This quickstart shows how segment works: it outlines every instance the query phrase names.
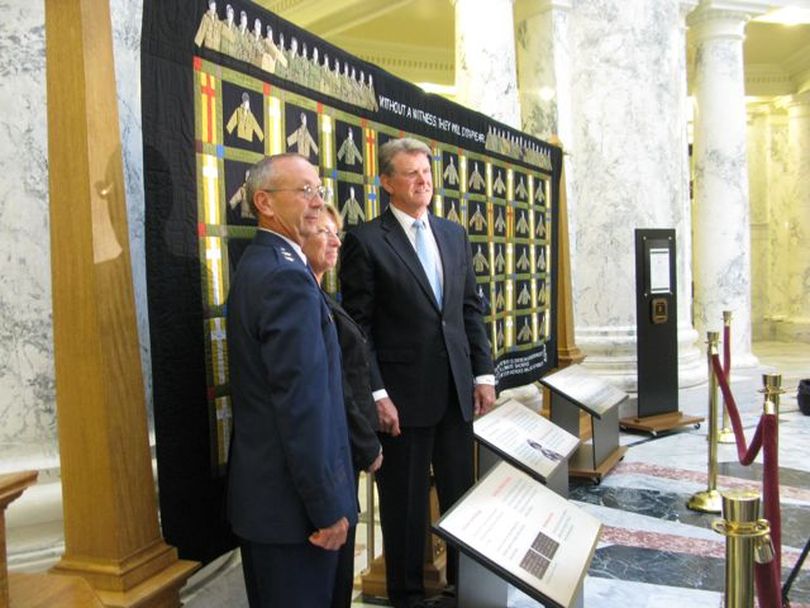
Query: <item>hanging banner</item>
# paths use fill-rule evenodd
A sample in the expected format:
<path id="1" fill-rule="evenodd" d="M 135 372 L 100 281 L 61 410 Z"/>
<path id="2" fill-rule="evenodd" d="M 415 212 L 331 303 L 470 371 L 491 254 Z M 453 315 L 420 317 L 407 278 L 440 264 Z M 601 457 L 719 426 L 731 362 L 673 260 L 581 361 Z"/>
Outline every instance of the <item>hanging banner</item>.
<path id="1" fill-rule="evenodd" d="M 226 7 L 202 0 L 144 1 L 142 52 L 143 129 L 145 166 L 147 274 L 160 498 L 164 537 L 186 558 L 208 561 L 233 545 L 224 522 L 224 484 L 231 419 L 225 318 L 230 277 L 256 229 L 256 220 L 244 195 L 244 184 L 252 164 L 267 155 L 290 151 L 302 154 L 318 167 L 324 184 L 332 189 L 347 230 L 380 214 L 389 203 L 377 173 L 377 149 L 389 139 L 409 135 L 422 140 L 431 147 L 435 195 L 430 211 L 465 226 L 472 244 L 473 262 L 495 363 L 498 390 L 533 382 L 556 365 L 556 308 L 557 210 L 562 157 L 560 149 L 422 90 L 317 38 L 252 2 L 233 2 Z M 330 292 L 340 291 L 334 272 L 323 283 Z"/>

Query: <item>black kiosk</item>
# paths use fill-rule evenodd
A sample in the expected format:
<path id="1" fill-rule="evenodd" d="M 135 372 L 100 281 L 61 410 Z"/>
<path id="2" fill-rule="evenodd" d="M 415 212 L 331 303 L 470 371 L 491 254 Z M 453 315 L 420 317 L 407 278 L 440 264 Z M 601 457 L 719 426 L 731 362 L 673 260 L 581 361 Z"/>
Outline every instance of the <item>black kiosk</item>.
<path id="1" fill-rule="evenodd" d="M 678 398 L 677 293 L 675 231 L 671 229 L 636 229 L 635 235 L 638 405 L 638 416 L 622 418 L 620 424 L 621 428 L 651 433 L 654 437 L 658 433 L 689 425 L 698 426 L 705 418 L 685 415 L 679 411 Z"/>

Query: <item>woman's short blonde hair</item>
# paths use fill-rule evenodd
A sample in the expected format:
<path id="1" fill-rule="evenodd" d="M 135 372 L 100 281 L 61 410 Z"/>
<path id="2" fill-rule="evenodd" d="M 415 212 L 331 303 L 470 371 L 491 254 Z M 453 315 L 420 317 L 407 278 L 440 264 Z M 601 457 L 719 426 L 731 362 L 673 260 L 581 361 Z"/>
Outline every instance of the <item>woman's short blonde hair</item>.
<path id="1" fill-rule="evenodd" d="M 343 222 L 339 212 L 335 206 L 330 203 L 324 203 L 322 210 L 322 212 L 329 216 L 334 222 L 338 232 L 341 232 L 343 228 Z"/>

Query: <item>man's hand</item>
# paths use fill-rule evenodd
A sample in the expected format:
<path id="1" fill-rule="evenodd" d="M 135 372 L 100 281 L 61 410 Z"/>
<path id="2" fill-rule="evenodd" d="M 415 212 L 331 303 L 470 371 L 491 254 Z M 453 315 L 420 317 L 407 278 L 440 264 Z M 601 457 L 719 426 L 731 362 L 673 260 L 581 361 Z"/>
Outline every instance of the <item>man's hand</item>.
<path id="1" fill-rule="evenodd" d="M 369 473 L 374 473 L 379 470 L 382 464 L 383 460 L 383 454 L 381 450 L 376 459 L 372 463 L 365 471 Z"/>
<path id="2" fill-rule="evenodd" d="M 400 435 L 400 430 L 398 412 L 390 397 L 384 397 L 376 401 L 377 410 L 380 426 L 380 431 L 395 436 Z"/>
<path id="3" fill-rule="evenodd" d="M 490 410 L 496 399 L 494 386 L 486 384 L 479 384 L 475 386 L 474 393 L 474 413 L 476 416 L 485 414 Z"/>
<path id="4" fill-rule="evenodd" d="M 348 528 L 348 522 L 346 517 L 343 517 L 329 527 L 320 529 L 309 536 L 309 540 L 312 544 L 327 550 L 334 551 L 339 549 L 346 541 Z"/>

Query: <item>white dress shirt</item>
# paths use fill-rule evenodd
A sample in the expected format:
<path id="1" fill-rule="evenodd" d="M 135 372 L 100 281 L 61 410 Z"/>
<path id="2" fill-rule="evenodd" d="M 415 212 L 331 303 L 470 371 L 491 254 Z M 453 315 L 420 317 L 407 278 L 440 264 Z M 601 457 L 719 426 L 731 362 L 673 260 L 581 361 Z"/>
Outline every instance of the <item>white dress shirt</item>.
<path id="1" fill-rule="evenodd" d="M 403 229 L 412 247 L 416 250 L 416 234 L 412 224 L 418 219 L 422 219 L 426 230 L 425 235 L 428 246 L 433 248 L 434 258 L 437 262 L 437 272 L 442 289 L 444 289 L 443 274 L 443 270 L 440 251 L 428 219 L 429 212 L 425 211 L 420 218 L 415 218 L 397 208 L 393 205 L 389 205 L 390 210 Z M 475 376 L 475 384 L 491 385 L 495 386 L 495 379 L 493 374 Z M 373 397 L 375 401 L 388 397 L 386 389 L 380 389 L 372 392 Z"/>

